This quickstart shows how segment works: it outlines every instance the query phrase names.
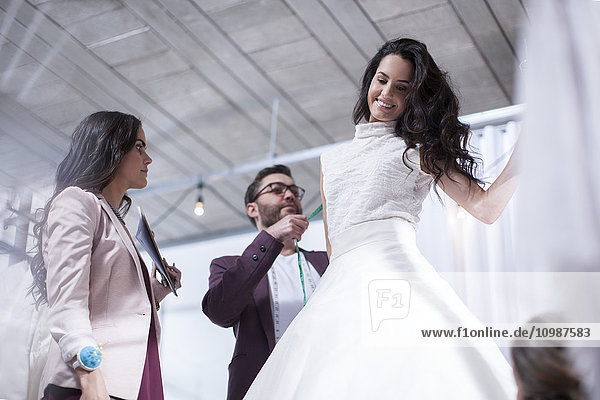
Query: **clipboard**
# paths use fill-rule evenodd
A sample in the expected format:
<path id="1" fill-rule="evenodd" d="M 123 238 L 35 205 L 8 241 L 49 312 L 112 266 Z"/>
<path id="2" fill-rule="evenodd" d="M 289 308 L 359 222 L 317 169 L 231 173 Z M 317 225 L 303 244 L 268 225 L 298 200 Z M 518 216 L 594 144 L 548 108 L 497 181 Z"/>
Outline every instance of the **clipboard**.
<path id="1" fill-rule="evenodd" d="M 175 296 L 177 296 L 175 287 L 170 277 L 166 271 L 163 263 L 163 259 L 161 255 L 149 225 L 141 207 L 142 206 L 138 206 L 139 216 L 139 221 L 137 231 L 135 236 L 138 241 L 150 256 L 157 267 L 158 272 L 162 275 L 163 282 L 167 282 L 169 287 Z"/>

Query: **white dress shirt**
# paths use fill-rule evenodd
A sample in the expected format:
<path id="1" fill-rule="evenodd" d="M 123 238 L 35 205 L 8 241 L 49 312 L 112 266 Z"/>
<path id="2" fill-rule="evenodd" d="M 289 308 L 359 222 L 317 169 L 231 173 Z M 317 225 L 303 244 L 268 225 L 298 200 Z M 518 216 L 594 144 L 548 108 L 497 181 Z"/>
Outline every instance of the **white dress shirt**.
<path id="1" fill-rule="evenodd" d="M 271 268 L 268 273 L 268 277 L 270 292 L 271 308 L 273 317 L 276 343 L 280 338 L 292 321 L 304 306 L 304 295 L 301 282 L 298 258 L 298 252 L 288 256 L 280 255 L 276 258 Z M 304 278 L 304 284 L 307 300 L 314 291 L 320 278 L 319 274 L 313 266 L 307 261 L 302 252 L 300 252 L 300 257 Z"/>

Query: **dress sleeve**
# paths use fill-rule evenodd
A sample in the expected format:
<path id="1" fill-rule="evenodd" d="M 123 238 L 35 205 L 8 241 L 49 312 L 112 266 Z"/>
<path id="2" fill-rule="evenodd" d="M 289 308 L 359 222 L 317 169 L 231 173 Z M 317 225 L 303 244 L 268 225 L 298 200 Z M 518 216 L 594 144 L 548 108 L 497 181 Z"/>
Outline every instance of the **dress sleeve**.
<path id="1" fill-rule="evenodd" d="M 89 296 L 91 258 L 95 231 L 98 224 L 100 210 L 94 195 L 74 187 L 69 187 L 59 194 L 52 202 L 48 216 L 46 237 L 44 249 L 44 262 L 47 269 L 46 283 L 48 296 L 49 316 L 48 324 L 51 334 L 58 344 L 64 361 L 68 362 L 85 346 L 97 344 L 92 334 L 88 304 Z"/>

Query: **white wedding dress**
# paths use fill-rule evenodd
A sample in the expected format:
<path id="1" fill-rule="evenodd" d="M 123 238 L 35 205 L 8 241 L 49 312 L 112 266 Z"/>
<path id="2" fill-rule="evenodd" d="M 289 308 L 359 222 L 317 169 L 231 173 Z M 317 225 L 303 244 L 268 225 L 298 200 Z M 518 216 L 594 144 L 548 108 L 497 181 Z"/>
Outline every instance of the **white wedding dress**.
<path id="1" fill-rule="evenodd" d="M 481 324 L 416 248 L 415 228 L 423 200 L 429 192 L 431 177 L 420 170 L 417 150 L 408 151 L 407 167 L 403 161 L 404 141 L 393 134 L 393 123 L 371 123 L 357 126 L 354 140 L 324 153 L 321 158 L 329 237 L 332 249 L 330 265 L 307 304 L 290 325 L 245 396 L 245 400 L 330 399 L 516 399 L 516 389 L 509 364 L 492 341 L 479 340 L 476 345 L 465 340 L 422 338 L 421 329 L 481 328 Z"/>

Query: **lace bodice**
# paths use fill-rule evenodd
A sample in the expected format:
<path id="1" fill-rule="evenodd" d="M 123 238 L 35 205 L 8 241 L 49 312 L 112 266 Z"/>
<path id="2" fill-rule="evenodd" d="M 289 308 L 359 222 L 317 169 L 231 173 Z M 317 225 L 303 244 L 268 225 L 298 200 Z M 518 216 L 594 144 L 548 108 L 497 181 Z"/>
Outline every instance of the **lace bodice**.
<path id="1" fill-rule="evenodd" d="M 397 217 L 403 218 L 414 224 L 418 222 L 423 200 L 428 194 L 432 177 L 421 170 L 418 152 L 415 148 L 407 151 L 407 163 L 413 170 L 406 166 L 402 159 L 405 148 L 405 142 L 393 133 L 394 122 L 378 122 L 357 125 L 354 138 L 351 142 L 342 144 L 320 155 L 323 174 L 323 186 L 326 202 L 327 221 L 329 238 L 333 238 L 339 233 L 350 227 L 365 222 Z"/>

